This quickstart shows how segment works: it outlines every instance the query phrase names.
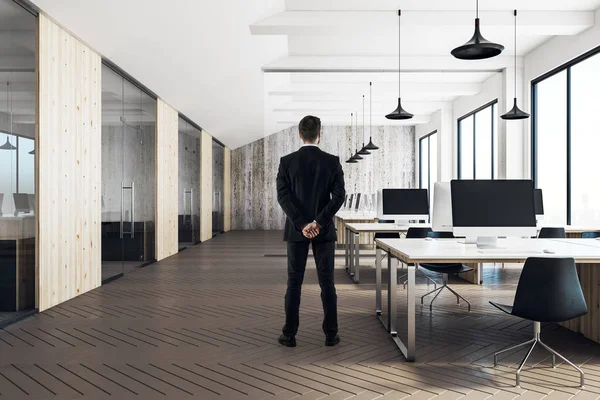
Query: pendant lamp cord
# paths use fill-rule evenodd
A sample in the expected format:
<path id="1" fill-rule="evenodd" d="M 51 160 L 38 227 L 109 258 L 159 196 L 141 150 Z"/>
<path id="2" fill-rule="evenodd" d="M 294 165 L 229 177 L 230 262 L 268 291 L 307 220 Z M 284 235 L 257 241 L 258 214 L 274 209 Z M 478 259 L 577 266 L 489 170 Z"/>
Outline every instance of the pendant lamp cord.
<path id="1" fill-rule="evenodd" d="M 476 18 L 479 18 L 479 10 L 478 3 L 479 5 L 479 0 L 476 0 Z"/>
<path id="2" fill-rule="evenodd" d="M 515 55 L 514 60 L 514 71 L 515 77 L 514 76 L 515 83 L 514 81 L 515 91 L 515 99 L 517 96 L 517 11 L 515 8 L 514 13 L 514 41 L 515 45 L 514 52 Z"/>
<path id="3" fill-rule="evenodd" d="M 365 126 L 365 95 L 363 95 L 363 136 L 364 138 Z"/>
<path id="4" fill-rule="evenodd" d="M 370 127 L 369 131 L 370 139 L 372 136 L 372 82 L 370 82 Z"/>
<path id="5" fill-rule="evenodd" d="M 398 49 L 399 47 L 398 56 L 399 60 L 398 61 L 399 69 L 398 73 L 399 79 L 399 85 L 398 83 L 399 91 L 399 99 L 401 96 L 401 82 L 400 78 L 401 74 L 401 27 L 401 10 L 398 10 L 399 23 L 398 32 L 399 44 Z"/>
<path id="6" fill-rule="evenodd" d="M 351 113 L 351 132 L 350 130 L 351 135 L 350 135 L 352 139 L 353 127 L 353 121 L 354 123 L 353 113 Z M 352 157 L 351 148 L 350 149 L 350 157 Z M 351 143 L 350 144 L 351 146 Z"/>

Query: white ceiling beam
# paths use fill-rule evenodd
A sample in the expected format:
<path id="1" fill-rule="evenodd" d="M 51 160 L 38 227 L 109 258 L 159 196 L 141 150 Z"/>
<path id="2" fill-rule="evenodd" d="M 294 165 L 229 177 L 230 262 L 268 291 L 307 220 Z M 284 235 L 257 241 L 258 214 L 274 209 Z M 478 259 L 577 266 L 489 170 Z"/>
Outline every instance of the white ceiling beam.
<path id="1" fill-rule="evenodd" d="M 375 1 L 355 0 L 286 0 L 286 11 L 335 11 L 340 10 L 363 11 L 371 11 L 375 10 L 384 11 L 392 11 L 397 10 L 399 6 L 404 10 L 469 10 L 473 11 L 474 3 L 472 0 L 429 0 L 425 1 L 421 0 L 402 0 L 401 7 L 398 0 L 379 0 Z M 556 10 L 592 10 L 597 4 L 594 0 L 562 1 L 536 0 L 504 0 L 493 2 L 482 2 L 480 5 L 486 10 L 504 10 L 508 9 L 541 10 L 549 9 Z"/>
<path id="2" fill-rule="evenodd" d="M 373 126 L 390 125 L 409 125 L 409 126 L 429 123 L 432 118 L 428 115 L 415 115 L 412 119 L 401 121 L 394 121 L 386 119 L 384 116 L 373 116 L 372 122 Z M 323 125 L 339 125 L 350 126 L 350 121 L 349 116 L 337 115 L 319 115 Z M 277 115 L 281 118 L 276 120 L 277 124 L 292 126 L 297 124 L 306 114 L 292 114 L 285 116 Z M 369 124 L 367 120 L 366 124 L 368 132 L 368 129 Z M 359 122 L 359 126 L 362 126 L 362 122 Z"/>
<path id="3" fill-rule="evenodd" d="M 291 82 L 296 83 L 319 83 L 324 82 L 357 83 L 361 83 L 367 86 L 369 82 L 398 84 L 398 73 L 344 73 L 326 72 L 324 73 L 297 73 L 291 74 Z M 483 82 L 492 76 L 495 72 L 472 72 L 468 73 L 436 72 L 423 72 L 406 72 L 401 75 L 401 82 Z"/>
<path id="4" fill-rule="evenodd" d="M 321 112 L 329 112 L 350 116 L 350 112 L 358 112 L 359 116 L 362 116 L 362 104 L 347 102 L 316 103 L 310 102 L 301 102 L 297 103 L 288 103 L 273 109 L 273 112 L 279 113 L 294 112 L 298 113 Z M 446 106 L 446 102 L 433 102 L 411 101 L 403 102 L 403 107 L 412 113 L 421 114 L 428 114 L 436 111 Z M 398 104 L 389 101 L 380 100 L 373 103 L 373 113 L 390 113 Z M 367 99 L 366 108 L 367 119 L 369 112 L 369 103 Z"/>
<path id="5" fill-rule="evenodd" d="M 350 99 L 354 96 L 358 97 L 364 94 L 368 94 L 369 87 L 363 84 L 325 83 L 307 83 L 305 84 L 292 84 L 269 91 L 268 94 L 274 96 L 293 96 L 299 94 L 309 94 L 317 96 L 323 94 L 348 95 Z M 402 96 L 418 95 L 456 96 L 473 95 L 479 93 L 482 87 L 482 83 L 449 83 L 427 82 L 407 82 L 402 85 Z M 398 95 L 398 90 L 395 85 L 387 84 L 383 85 L 374 86 L 373 91 L 380 97 L 389 96 L 393 97 Z"/>
<path id="6" fill-rule="evenodd" d="M 263 72 L 278 73 L 335 73 L 346 73 L 350 72 L 359 73 L 398 73 L 398 56 L 286 56 L 262 66 Z M 489 59 L 467 62 L 455 58 L 449 55 L 437 56 L 402 56 L 402 73 L 423 73 L 427 72 L 448 73 L 499 72 L 508 65 L 513 65 L 515 59 L 510 55 L 502 55 Z M 523 67 L 523 57 L 517 57 L 517 67 Z"/>
<path id="7" fill-rule="evenodd" d="M 393 11 L 371 11 L 367 12 L 347 11 L 284 11 L 250 25 L 250 30 L 253 35 L 339 35 L 346 34 L 359 35 L 363 33 L 372 36 L 384 36 L 398 27 L 398 20 Z M 592 11 L 521 11 L 519 15 L 519 34 L 524 35 L 539 35 L 543 36 L 562 35 L 574 35 L 594 25 L 596 14 Z M 459 28 L 474 25 L 474 11 L 405 11 L 402 17 L 402 27 L 408 29 L 415 27 L 425 30 L 429 27 Z M 502 11 L 480 11 L 480 18 L 485 29 L 504 28 L 512 28 L 514 23 L 513 11 L 509 9 Z"/>

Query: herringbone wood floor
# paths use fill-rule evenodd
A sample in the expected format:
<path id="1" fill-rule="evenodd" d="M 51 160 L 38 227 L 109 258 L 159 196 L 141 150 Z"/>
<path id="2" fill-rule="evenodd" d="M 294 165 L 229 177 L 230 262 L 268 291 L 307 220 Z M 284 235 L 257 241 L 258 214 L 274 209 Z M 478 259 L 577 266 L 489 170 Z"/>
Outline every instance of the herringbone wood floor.
<path id="1" fill-rule="evenodd" d="M 542 338 L 587 371 L 586 390 L 577 389 L 577 373 L 562 365 L 552 371 L 547 353 L 535 350 L 531 361 L 546 368 L 524 372 L 522 389 L 513 388 L 515 364 L 521 360 L 522 352 L 504 357 L 499 369 L 490 368 L 494 350 L 531 338 L 531 324 L 496 312 L 487 300 L 511 302 L 520 268 L 486 266 L 484 287 L 457 282 L 453 286 L 474 304 L 471 315 L 446 292 L 430 316 L 428 307 L 418 307 L 418 357 L 415 363 L 406 362 L 375 317 L 373 272 L 365 269 L 360 286 L 351 283 L 343 268 L 343 258 L 338 258 L 337 281 L 342 345 L 326 349 L 320 328 L 322 314 L 314 264 L 309 265 L 304 288 L 298 348 L 282 348 L 276 342 L 283 320 L 283 299 L 286 277 L 285 258 L 263 256 L 283 251 L 279 232 L 232 232 L 185 251 L 165 261 L 134 272 L 99 289 L 0 331 L 0 397 L 8 399 L 307 399 L 487 399 L 538 399 L 597 398 L 600 393 L 600 346 L 555 325 L 544 326 Z M 418 292 L 424 294 L 428 286 L 418 277 Z M 363 264 L 372 263 L 373 259 L 364 258 Z"/>

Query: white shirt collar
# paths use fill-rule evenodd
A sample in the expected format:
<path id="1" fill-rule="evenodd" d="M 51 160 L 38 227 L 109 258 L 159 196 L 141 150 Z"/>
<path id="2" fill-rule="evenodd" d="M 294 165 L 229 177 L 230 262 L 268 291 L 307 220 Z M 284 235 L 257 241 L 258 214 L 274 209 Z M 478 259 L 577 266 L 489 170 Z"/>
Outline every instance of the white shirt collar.
<path id="1" fill-rule="evenodd" d="M 315 147 L 320 147 L 316 144 L 304 144 L 300 147 L 310 147 L 308 146 Z"/>

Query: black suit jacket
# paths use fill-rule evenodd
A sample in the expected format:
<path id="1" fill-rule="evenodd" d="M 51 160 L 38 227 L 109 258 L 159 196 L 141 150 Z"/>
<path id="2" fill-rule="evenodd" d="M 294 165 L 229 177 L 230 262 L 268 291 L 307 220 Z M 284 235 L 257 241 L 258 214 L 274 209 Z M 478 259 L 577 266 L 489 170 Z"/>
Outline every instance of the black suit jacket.
<path id="1" fill-rule="evenodd" d="M 300 150 L 281 158 L 277 179 L 277 193 L 278 201 L 287 216 L 284 235 L 284 241 L 297 242 L 309 241 L 302 235 L 302 229 L 308 224 L 315 221 L 321 226 L 320 233 L 313 241 L 337 241 L 337 235 L 333 220 L 334 216 L 343 204 L 345 197 L 344 177 L 339 158 L 322 151 L 317 146 L 304 146 Z"/>

